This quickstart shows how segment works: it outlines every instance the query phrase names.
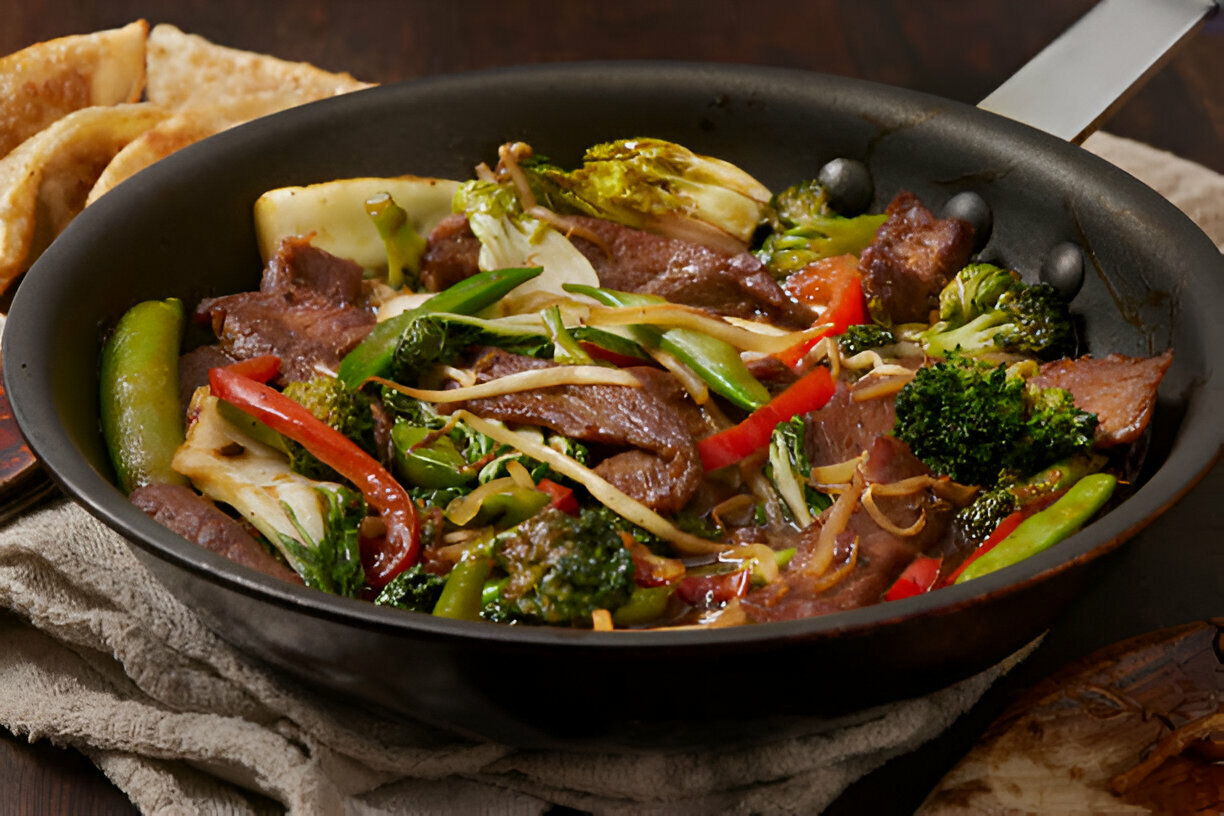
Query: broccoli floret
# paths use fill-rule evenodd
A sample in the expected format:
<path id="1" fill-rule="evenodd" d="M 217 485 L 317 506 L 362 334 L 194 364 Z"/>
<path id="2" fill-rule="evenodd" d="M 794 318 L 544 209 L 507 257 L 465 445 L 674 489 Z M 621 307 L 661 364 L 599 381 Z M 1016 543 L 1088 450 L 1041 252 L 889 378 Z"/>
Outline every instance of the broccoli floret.
<path id="1" fill-rule="evenodd" d="M 849 357 L 868 349 L 892 345 L 898 341 L 895 335 L 889 328 L 874 323 L 870 324 L 852 325 L 836 338 L 842 355 Z"/>
<path id="2" fill-rule="evenodd" d="M 466 348 L 475 344 L 495 346 L 520 354 L 531 356 L 551 356 L 554 350 L 552 342 L 543 328 L 534 329 L 504 321 L 482 319 L 468 316 L 445 313 L 427 313 L 417 317 L 405 328 L 395 348 L 392 364 L 392 374 L 397 381 L 407 383 L 415 382 L 420 371 L 430 364 L 451 362 Z"/>
<path id="3" fill-rule="evenodd" d="M 894 434 L 908 444 L 915 455 L 935 471 L 964 484 L 993 486 L 1008 473 L 1029 475 L 1057 460 L 1090 448 L 1097 418 L 1075 407 L 1068 391 L 1030 387 L 1022 377 L 1009 375 L 1004 365 L 996 366 L 951 352 L 947 360 L 924 366 L 897 396 Z"/>
<path id="4" fill-rule="evenodd" d="M 290 383 L 284 388 L 284 394 L 305 407 L 318 419 L 351 439 L 369 453 L 375 454 L 374 423 L 370 397 L 358 390 L 348 388 L 338 378 L 322 376 L 310 380 Z M 284 438 L 284 447 L 290 457 L 290 466 L 294 471 L 313 479 L 343 481 L 335 471 L 320 461 L 294 440 Z"/>
<path id="5" fill-rule="evenodd" d="M 873 241 L 876 232 L 885 219 L 885 215 L 863 215 L 852 218 L 844 218 L 829 207 L 825 190 L 816 180 L 802 181 L 778 193 L 771 200 L 769 220 L 772 231 L 755 254 L 776 276 L 784 276 L 797 271 L 822 258 L 851 253 L 858 254 Z"/>
<path id="6" fill-rule="evenodd" d="M 495 596 L 484 605 L 481 615 L 492 621 L 563 625 L 590 624 L 592 612 L 598 609 L 613 611 L 628 601 L 634 587 L 634 563 L 617 524 L 609 513 L 586 508 L 576 517 L 550 507 L 493 538 L 492 551 L 497 567 L 506 577 Z"/>
<path id="7" fill-rule="evenodd" d="M 422 564 L 418 563 L 400 573 L 386 585 L 375 599 L 374 604 L 427 613 L 432 612 L 446 582 L 444 577 L 424 571 Z"/>
<path id="8" fill-rule="evenodd" d="M 1002 484 L 978 494 L 970 504 L 958 512 L 952 521 L 958 533 L 965 541 L 980 542 L 986 539 L 998 526 L 1000 522 L 1019 507 L 1017 499 L 1009 484 Z"/>
<path id="9" fill-rule="evenodd" d="M 919 336 L 928 354 L 939 357 L 956 350 L 969 354 L 995 351 L 1033 355 L 1043 359 L 1055 359 L 1073 354 L 1076 347 L 1076 333 L 1068 306 L 1053 287 L 1044 283 L 1024 284 L 1016 273 L 988 264 L 980 263 L 967 266 L 959 272 L 940 293 L 940 320 Z"/>

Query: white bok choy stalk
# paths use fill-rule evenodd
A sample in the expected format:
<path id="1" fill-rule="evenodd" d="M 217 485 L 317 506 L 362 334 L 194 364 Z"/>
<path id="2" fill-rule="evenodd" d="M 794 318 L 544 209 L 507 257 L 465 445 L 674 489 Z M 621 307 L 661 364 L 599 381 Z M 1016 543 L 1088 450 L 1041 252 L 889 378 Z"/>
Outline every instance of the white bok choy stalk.
<path id="1" fill-rule="evenodd" d="M 193 418 L 188 427 L 185 441 L 176 452 L 171 466 L 190 479 L 194 486 L 209 499 L 234 508 L 276 548 L 307 585 L 354 598 L 365 583 L 359 555 L 357 529 L 366 514 L 364 501 L 359 492 L 338 483 L 311 480 L 291 470 L 288 457 L 279 449 L 259 441 L 223 416 L 222 403 L 204 387 L 194 393 L 189 414 Z"/>

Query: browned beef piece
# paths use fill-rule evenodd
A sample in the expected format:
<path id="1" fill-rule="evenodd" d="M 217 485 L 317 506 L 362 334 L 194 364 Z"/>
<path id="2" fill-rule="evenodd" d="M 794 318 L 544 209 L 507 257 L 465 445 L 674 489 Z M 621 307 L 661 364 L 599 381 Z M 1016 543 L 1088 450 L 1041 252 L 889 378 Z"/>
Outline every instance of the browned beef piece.
<path id="1" fill-rule="evenodd" d="M 1098 416 L 1095 443 L 1098 448 L 1132 443 L 1139 439 L 1152 417 L 1159 385 L 1172 361 L 1172 351 L 1167 351 L 1160 356 L 1146 358 L 1113 354 L 1100 358 L 1085 357 L 1061 360 L 1043 364 L 1039 373 L 1029 381 L 1042 387 L 1058 387 L 1070 391 L 1078 408 Z"/>
<path id="2" fill-rule="evenodd" d="M 888 218 L 878 231 L 873 243 L 862 252 L 860 264 L 864 272 L 863 287 L 874 311 L 880 311 L 895 323 L 926 322 L 932 309 L 937 309 L 939 292 L 969 260 L 973 250 L 973 229 L 967 222 L 957 219 L 937 219 L 912 193 L 902 192 L 895 197 L 886 210 Z"/>
<path id="3" fill-rule="evenodd" d="M 597 238 L 598 242 L 589 241 L 577 231 L 570 240 L 590 260 L 603 287 L 625 291 L 658 295 L 671 301 L 743 318 L 764 318 L 782 325 L 804 328 L 812 324 L 817 317 L 809 308 L 791 299 L 759 260 L 750 253 L 727 254 L 688 241 L 660 236 L 597 218 L 573 217 L 582 232 Z"/>
<path id="4" fill-rule="evenodd" d="M 180 485 L 154 484 L 137 488 L 130 496 L 131 501 L 147 514 L 167 528 L 211 551 L 270 576 L 301 584 L 299 576 L 265 549 L 242 525 L 211 502 L 187 487 Z"/>
<path id="5" fill-rule="evenodd" d="M 918 533 L 903 537 L 879 526 L 861 503 L 836 541 L 840 563 L 849 555 L 854 538 L 858 539 L 856 564 L 850 574 L 824 591 L 815 589 L 818 578 L 806 574 L 803 567 L 811 560 L 825 516 L 802 532 L 793 561 L 778 580 L 751 593 L 743 601 L 749 617 L 756 621 L 794 619 L 830 613 L 877 603 L 910 563 L 922 552 L 940 549 L 950 533 L 951 517 L 969 501 L 971 493 L 956 485 L 940 482 L 930 488 L 902 496 L 874 496 L 875 505 L 895 525 L 904 529 L 925 515 L 925 522 Z M 862 470 L 867 484 L 887 484 L 930 472 L 901 441 L 891 436 L 879 436 L 871 446 Z"/>
<path id="6" fill-rule="evenodd" d="M 544 426 L 569 437 L 614 448 L 615 452 L 601 461 L 593 470 L 619 489 L 659 512 L 675 512 L 686 505 L 701 481 L 703 472 L 696 445 L 696 435 L 703 426 L 698 409 L 686 400 L 670 374 L 657 369 L 642 367 L 629 369 L 644 385 L 640 388 L 610 385 L 559 386 L 453 404 L 451 408 L 466 407 L 477 415 L 509 422 Z M 552 363 L 508 353 L 499 349 L 483 350 L 474 367 L 482 382 L 520 371 L 544 367 Z"/>
<path id="7" fill-rule="evenodd" d="M 363 339 L 375 323 L 374 313 L 358 304 L 360 298 L 362 270 L 358 265 L 311 246 L 307 239 L 293 238 L 283 241 L 275 257 L 268 263 L 259 291 L 205 299 L 197 308 L 197 314 L 209 318 L 223 352 L 238 360 L 271 353 L 281 357 L 280 383 L 310 379 L 324 372 L 334 372 L 343 356 Z"/>
<path id="8" fill-rule="evenodd" d="M 859 455 L 871 447 L 876 438 L 891 431 L 895 421 L 895 399 L 888 397 L 859 401 L 853 401 L 851 389 L 845 381 L 839 381 L 832 398 L 822 409 L 805 416 L 807 449 L 812 466 L 822 466 L 843 462 Z"/>
<path id="9" fill-rule="evenodd" d="M 223 367 L 235 361 L 216 345 L 199 347 L 182 355 L 179 360 L 179 396 L 183 414 L 185 415 L 192 396 L 197 388 L 208 384 L 208 370 L 215 367 Z"/>
<path id="10" fill-rule="evenodd" d="M 471 230 L 466 217 L 460 214 L 452 214 L 443 219 L 431 232 L 427 239 L 426 249 L 421 262 L 421 282 L 427 290 L 437 292 L 479 272 L 478 259 L 481 246 L 479 240 Z"/>

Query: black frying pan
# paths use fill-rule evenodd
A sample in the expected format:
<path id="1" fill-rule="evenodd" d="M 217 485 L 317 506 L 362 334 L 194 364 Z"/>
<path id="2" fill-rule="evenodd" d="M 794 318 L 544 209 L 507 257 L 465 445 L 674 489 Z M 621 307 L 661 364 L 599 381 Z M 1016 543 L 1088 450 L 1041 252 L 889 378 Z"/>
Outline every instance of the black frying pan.
<path id="1" fill-rule="evenodd" d="M 374 705 L 516 744 L 575 746 L 598 740 L 658 746 L 772 735 L 807 717 L 844 718 L 868 704 L 922 694 L 981 670 L 1017 650 L 1046 628 L 1084 585 L 1092 565 L 1191 488 L 1220 452 L 1224 388 L 1212 362 L 1224 344 L 1224 262 L 1213 244 L 1171 204 L 1124 173 L 1065 141 L 981 110 L 925 95 L 854 80 L 764 68 L 664 63 L 549 65 L 432 79 L 364 91 L 271 116 L 189 147 L 117 188 L 78 218 L 41 258 L 19 288 L 4 335 L 5 382 L 18 421 L 33 451 L 72 497 L 128 539 L 144 564 L 228 641 L 307 681 Z M 874 179 L 876 210 L 900 190 L 913 190 L 936 211 L 957 192 L 976 191 L 992 206 L 994 227 L 982 254 L 1036 279 L 1052 248 L 1072 242 L 1088 260 L 1085 281 L 1073 303 L 1091 349 L 1143 355 L 1174 347 L 1175 360 L 1161 390 L 1148 467 L 1132 497 L 1083 532 L 1018 566 L 928 595 L 820 618 L 719 630 L 603 633 L 458 622 L 391 610 L 276 582 L 205 551 L 149 520 L 115 489 L 97 426 L 96 365 L 101 331 L 137 300 L 175 295 L 193 304 L 201 297 L 256 287 L 259 273 L 250 206 L 268 188 L 356 175 L 410 173 L 464 178 L 504 140 L 523 140 L 562 163 L 573 163 L 589 143 L 645 133 L 735 161 L 774 189 L 812 175 L 833 157 L 865 161 Z"/>

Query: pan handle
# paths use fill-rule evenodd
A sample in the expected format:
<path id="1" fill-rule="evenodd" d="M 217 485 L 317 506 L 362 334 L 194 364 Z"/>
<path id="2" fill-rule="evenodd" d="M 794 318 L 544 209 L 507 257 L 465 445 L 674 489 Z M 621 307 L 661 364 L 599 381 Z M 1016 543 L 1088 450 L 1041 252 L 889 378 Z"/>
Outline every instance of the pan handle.
<path id="1" fill-rule="evenodd" d="M 977 107 L 1011 118 L 1077 144 L 1097 129 L 1149 77 L 1159 70 L 1185 40 L 1218 9 L 1215 0 L 1103 0 L 980 103 Z"/>

